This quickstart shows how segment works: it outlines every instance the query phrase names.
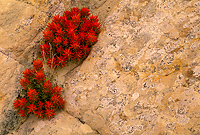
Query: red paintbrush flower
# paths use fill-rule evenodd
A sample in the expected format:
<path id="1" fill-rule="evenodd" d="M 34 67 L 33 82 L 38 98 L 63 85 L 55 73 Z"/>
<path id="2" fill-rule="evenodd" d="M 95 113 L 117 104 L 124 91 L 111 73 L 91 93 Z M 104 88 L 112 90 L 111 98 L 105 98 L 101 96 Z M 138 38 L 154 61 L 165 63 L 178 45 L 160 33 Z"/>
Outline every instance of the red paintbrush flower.
<path id="1" fill-rule="evenodd" d="M 52 95 L 51 100 L 55 106 L 59 104 L 59 100 L 60 96 L 53 94 L 53 97 Z"/>
<path id="2" fill-rule="evenodd" d="M 95 36 L 95 32 L 92 30 L 91 29 L 88 33 L 87 37 L 88 39 L 88 43 L 93 44 L 95 44 L 97 41 L 97 37 Z"/>
<path id="3" fill-rule="evenodd" d="M 75 50 L 79 49 L 80 47 L 80 43 L 77 41 L 72 41 L 71 46 L 72 49 Z"/>
<path id="4" fill-rule="evenodd" d="M 43 118 L 44 114 L 44 110 L 38 109 L 36 112 L 37 115 L 35 115 L 39 118 Z"/>
<path id="5" fill-rule="evenodd" d="M 60 56 L 56 58 L 59 60 L 57 60 L 57 64 L 59 67 L 60 65 L 62 69 L 63 66 L 66 66 L 65 62 L 66 64 L 65 60 L 66 61 L 64 57 L 62 56 Z"/>
<path id="6" fill-rule="evenodd" d="M 70 11 L 66 10 L 64 13 L 64 16 L 68 18 L 69 16 L 70 18 Z"/>
<path id="7" fill-rule="evenodd" d="M 44 104 L 43 102 L 39 101 L 38 104 L 38 109 L 42 109 Z"/>
<path id="8" fill-rule="evenodd" d="M 79 25 L 81 23 L 80 16 L 79 14 L 75 14 L 71 16 L 72 20 L 73 20 L 74 24 Z"/>
<path id="9" fill-rule="evenodd" d="M 84 22 L 80 27 L 80 32 L 86 32 L 87 33 L 90 28 L 91 30 L 91 22 L 89 20 L 85 20 Z"/>
<path id="10" fill-rule="evenodd" d="M 45 114 L 48 119 L 49 119 L 55 115 L 55 113 L 53 109 L 51 108 L 49 108 L 45 110 Z"/>
<path id="11" fill-rule="evenodd" d="M 57 95 L 61 95 L 61 87 L 57 86 L 55 86 L 52 91 L 53 94 Z"/>
<path id="12" fill-rule="evenodd" d="M 35 89 L 29 89 L 27 93 L 29 100 L 33 102 L 36 100 L 37 100 L 38 96 L 38 94 Z"/>
<path id="13" fill-rule="evenodd" d="M 51 40 L 55 37 L 54 36 L 52 32 L 52 30 L 47 30 L 43 32 L 43 35 L 44 33 L 43 38 L 48 41 L 53 41 Z"/>
<path id="14" fill-rule="evenodd" d="M 66 60 L 67 58 L 68 60 L 69 62 L 72 58 L 73 56 L 73 52 L 72 54 L 70 47 L 69 49 L 65 48 L 67 49 L 63 50 L 63 54 L 62 54 Z"/>
<path id="15" fill-rule="evenodd" d="M 42 46 L 41 44 L 40 47 L 41 53 L 41 57 L 47 57 L 45 56 L 50 54 L 50 46 L 48 42 L 43 42 Z"/>
<path id="16" fill-rule="evenodd" d="M 64 39 L 63 41 L 63 45 L 66 46 L 68 45 L 68 39 Z"/>
<path id="17" fill-rule="evenodd" d="M 16 100 L 15 100 L 13 104 L 15 109 L 17 109 L 24 108 L 27 102 L 25 98 L 20 98 Z"/>
<path id="18" fill-rule="evenodd" d="M 81 18 L 86 18 L 90 15 L 89 10 L 87 7 L 83 7 L 80 12 L 81 16 Z"/>
<path id="19" fill-rule="evenodd" d="M 55 58 L 48 58 L 47 61 L 47 65 L 51 68 L 56 66 L 55 63 L 56 65 L 55 60 Z"/>
<path id="20" fill-rule="evenodd" d="M 53 34 L 53 32 L 56 32 L 58 28 L 61 28 L 60 24 L 55 22 L 50 22 L 52 23 L 48 23 L 47 27 L 49 28 L 51 32 L 50 31 L 50 35 L 52 33 Z M 48 41 L 52 41 L 54 37 L 51 36 L 53 35 L 50 36 L 48 37 L 52 37 L 51 40 Z M 48 29 L 45 30 L 48 31 Z"/>
<path id="21" fill-rule="evenodd" d="M 30 113 L 34 114 L 37 109 L 35 104 L 33 102 L 31 105 L 30 103 L 28 107 L 27 105 L 28 111 L 27 115 L 28 114 Z"/>
<path id="22" fill-rule="evenodd" d="M 62 42 L 62 38 L 61 37 L 57 37 L 54 39 L 54 43 L 59 44 L 63 43 Z"/>
<path id="23" fill-rule="evenodd" d="M 55 35 L 62 37 L 64 36 L 64 32 L 62 28 L 58 28 Z"/>
<path id="24" fill-rule="evenodd" d="M 37 60 L 34 60 L 33 65 L 35 70 L 38 71 L 42 70 L 43 72 L 43 63 L 41 59 L 40 61 L 39 57 Z"/>
<path id="25" fill-rule="evenodd" d="M 24 108 L 21 108 L 18 113 L 19 114 L 21 114 L 21 117 L 25 117 L 26 115 Z"/>
<path id="26" fill-rule="evenodd" d="M 54 107 L 52 101 L 45 101 L 46 105 L 45 103 L 45 109 L 55 108 Z"/>
<path id="27" fill-rule="evenodd" d="M 83 43 L 87 40 L 87 36 L 85 35 L 88 35 L 84 32 L 80 32 L 79 35 L 80 38 Z"/>
<path id="28" fill-rule="evenodd" d="M 45 75 L 43 71 L 39 71 L 37 72 L 36 73 L 35 79 L 37 80 L 38 84 L 39 83 L 45 80 Z"/>
<path id="29" fill-rule="evenodd" d="M 48 79 L 43 85 L 44 89 L 43 92 L 46 93 L 51 93 L 52 89 L 52 84 Z"/>
<path id="30" fill-rule="evenodd" d="M 90 16 L 90 21 L 93 22 L 98 22 L 98 17 L 93 15 Z"/>
<path id="31" fill-rule="evenodd" d="M 20 81 L 21 86 L 22 86 L 26 89 L 30 83 L 29 80 L 30 79 L 25 78 L 21 78 Z"/>
<path id="32" fill-rule="evenodd" d="M 70 12 L 71 18 L 74 14 L 75 15 L 79 14 L 79 8 L 78 7 L 75 7 L 71 8 L 71 14 Z"/>
<path id="33" fill-rule="evenodd" d="M 61 23 L 62 18 L 58 15 L 57 14 L 53 16 L 53 22 L 56 23 Z"/>
<path id="34" fill-rule="evenodd" d="M 64 99 L 60 97 L 59 100 L 59 105 L 58 103 L 59 108 L 63 108 L 65 103 L 65 101 L 63 100 Z"/>
<path id="35" fill-rule="evenodd" d="M 32 77 L 33 74 L 31 70 L 29 69 L 24 69 L 26 70 L 21 73 L 23 73 L 23 77 L 28 79 L 28 78 Z"/>
<path id="36" fill-rule="evenodd" d="M 77 51 L 76 53 L 76 57 L 74 58 L 78 59 L 79 62 L 80 60 L 83 56 L 83 55 L 82 51 Z"/>
<path id="37" fill-rule="evenodd" d="M 63 48 L 62 45 L 56 45 L 57 49 L 56 47 L 56 52 L 58 53 L 62 53 L 63 52 Z"/>
<path id="38" fill-rule="evenodd" d="M 83 45 L 82 44 L 81 49 L 83 53 L 83 56 L 86 57 L 90 51 L 90 47 L 89 49 L 88 45 Z"/>

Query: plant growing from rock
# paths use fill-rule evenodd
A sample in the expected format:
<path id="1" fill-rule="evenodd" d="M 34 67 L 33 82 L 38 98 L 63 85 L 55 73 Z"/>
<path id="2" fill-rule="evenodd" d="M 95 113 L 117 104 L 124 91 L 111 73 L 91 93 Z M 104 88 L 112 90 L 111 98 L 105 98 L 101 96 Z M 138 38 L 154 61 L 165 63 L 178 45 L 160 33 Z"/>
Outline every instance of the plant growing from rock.
<path id="1" fill-rule="evenodd" d="M 19 114 L 23 117 L 30 114 L 36 114 L 37 117 L 42 118 L 46 117 L 49 118 L 53 117 L 55 114 L 55 110 L 63 108 L 65 103 L 62 97 L 61 96 L 61 87 L 57 86 L 53 86 L 51 82 L 48 80 L 46 78 L 43 67 L 43 62 L 39 59 L 38 59 L 33 62 L 33 69 L 25 69 L 25 71 L 23 71 L 23 78 L 21 78 L 20 83 L 23 88 L 22 91 L 21 95 L 14 101 L 14 108 L 18 110 L 18 114 Z"/>
<path id="2" fill-rule="evenodd" d="M 65 11 L 63 16 L 55 15 L 53 18 L 52 22 L 48 23 L 46 30 L 42 33 L 44 33 L 43 37 L 44 41 L 43 42 L 40 46 L 41 52 L 41 57 L 44 58 L 50 68 L 53 68 L 66 66 L 66 63 L 70 61 L 76 60 L 80 61 L 80 59 L 85 59 L 88 55 L 92 46 L 97 42 L 97 38 L 100 32 L 100 23 L 98 20 L 97 16 L 96 16 L 91 15 L 90 17 L 89 9 L 85 7 L 81 8 L 83 9 L 75 8 L 71 8 L 71 11 Z"/>

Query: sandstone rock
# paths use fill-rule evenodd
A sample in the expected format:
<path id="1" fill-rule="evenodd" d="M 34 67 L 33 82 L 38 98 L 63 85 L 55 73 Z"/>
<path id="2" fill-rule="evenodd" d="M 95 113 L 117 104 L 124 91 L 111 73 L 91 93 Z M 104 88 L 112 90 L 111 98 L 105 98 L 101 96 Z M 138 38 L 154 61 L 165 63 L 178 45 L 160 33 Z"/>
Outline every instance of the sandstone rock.
<path id="1" fill-rule="evenodd" d="M 199 75 L 200 25 L 199 18 L 200 8 L 200 4 L 198 0 L 159 1 L 149 0 L 93 0 L 64 0 L 66 1 L 54 0 L 49 1 L 43 0 L 7 0 L 1 2 L 0 23 L 1 24 L 0 33 L 5 37 L 0 39 L 0 58 L 1 68 L 0 72 L 1 76 L 0 83 L 1 88 L 0 95 L 0 134 L 43 134 L 47 133 L 52 134 L 109 134 L 144 134 L 200 134 L 199 127 L 200 87 Z M 71 6 L 86 6 L 90 8 L 93 14 L 98 15 L 103 25 L 99 40 L 92 50 L 91 53 L 83 63 L 69 63 L 68 67 L 56 70 L 54 76 L 58 83 L 64 87 L 65 99 L 66 103 L 64 111 L 56 112 L 55 117 L 50 120 L 44 119 L 38 119 L 32 114 L 27 120 L 19 118 L 12 106 L 13 101 L 17 96 L 20 91 L 19 80 L 21 71 L 26 67 L 30 67 L 32 60 L 38 57 L 38 47 L 42 38 L 42 31 L 53 14 L 62 14 L 64 10 Z"/>
<path id="2" fill-rule="evenodd" d="M 13 102 L 16 98 L 18 95 L 20 91 L 19 77 L 21 76 L 21 71 L 23 68 L 23 66 L 21 65 L 16 61 L 11 58 L 10 58 L 9 54 L 8 54 L 1 52 L 0 53 L 0 96 L 0 133 L 1 135 L 9 133 L 10 130 L 14 130 L 22 123 L 20 122 L 24 120 L 18 116 L 16 110 L 13 109 Z"/>
<path id="3" fill-rule="evenodd" d="M 108 17 L 105 22 L 103 30 L 96 45 L 94 46 L 90 55 L 76 70 L 72 75 L 66 78 L 65 98 L 66 102 L 65 109 L 72 115 L 79 118 L 101 134 L 144 134 L 199 134 L 198 123 L 199 125 L 199 111 L 198 111 L 200 98 L 199 89 L 199 46 L 200 38 L 199 28 L 200 24 L 198 20 L 199 8 L 197 0 L 185 1 L 181 0 L 175 3 L 175 1 L 166 2 L 160 1 L 142 1 L 136 2 L 134 1 L 122 0 L 119 4 Z M 139 19 L 134 19 L 137 13 Z"/>
<path id="4" fill-rule="evenodd" d="M 19 135 L 42 135 L 47 134 L 60 135 L 65 134 L 70 135 L 74 134 L 81 135 L 92 135 L 99 134 L 93 130 L 86 124 L 81 123 L 79 120 L 71 116 L 65 112 L 63 111 L 59 111 L 58 113 L 57 111 L 55 117 L 49 120 L 47 119 L 42 120 L 44 119 L 35 118 L 35 116 L 33 115 L 27 119 L 27 121 L 22 124 L 17 133 L 16 131 L 14 134 Z"/>
<path id="5" fill-rule="evenodd" d="M 94 134 L 98 133 L 93 130 L 86 124 L 82 124 L 76 119 L 68 115 L 64 112 L 60 113 L 56 119 L 63 124 L 67 121 L 70 121 L 66 127 L 62 129 L 57 131 L 53 129 L 53 125 L 45 126 L 44 130 L 37 130 L 40 128 L 36 128 L 36 131 L 30 128 L 26 129 L 26 125 L 19 126 L 24 122 L 27 123 L 33 120 L 33 116 L 26 121 L 26 118 L 20 118 L 16 111 L 13 108 L 13 102 L 16 98 L 20 92 L 21 88 L 19 84 L 19 80 L 22 76 L 21 72 L 26 68 L 30 68 L 33 60 L 39 56 L 39 46 L 42 40 L 42 32 L 45 28 L 50 19 L 53 15 L 58 14 L 62 15 L 65 9 L 69 10 L 75 4 L 79 3 L 80 7 L 86 6 L 89 7 L 92 13 L 99 16 L 102 23 L 110 12 L 120 0 L 107 1 L 103 1 L 99 3 L 98 1 L 89 1 L 89 3 L 82 1 L 75 1 L 63 0 L 65 1 L 57 0 L 14 0 L 4 0 L 0 2 L 1 11 L 0 9 L 0 17 L 1 23 L 0 34 L 4 36 L 0 40 L 0 55 L 1 70 L 0 72 L 1 76 L 0 87 L 1 85 L 0 94 L 0 134 L 9 134 L 7 133 L 16 134 L 38 134 L 38 133 L 42 134 L 51 128 L 51 133 L 58 132 L 58 134 L 62 134 L 67 131 L 70 134 Z M 63 83 L 66 73 L 71 74 L 70 71 L 81 63 L 75 63 L 71 62 L 69 66 L 63 69 L 64 70 L 59 69 L 54 72 L 54 76 L 58 84 L 63 85 Z M 29 127 L 34 127 L 36 123 L 29 123 Z M 17 131 L 20 126 L 19 132 Z M 49 122 L 47 119 L 47 123 Z"/>

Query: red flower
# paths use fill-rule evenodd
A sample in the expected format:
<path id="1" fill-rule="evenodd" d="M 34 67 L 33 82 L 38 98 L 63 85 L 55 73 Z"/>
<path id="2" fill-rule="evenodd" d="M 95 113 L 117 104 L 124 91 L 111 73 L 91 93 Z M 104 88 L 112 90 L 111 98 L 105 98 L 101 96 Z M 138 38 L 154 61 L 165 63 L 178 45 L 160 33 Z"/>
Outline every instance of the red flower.
<path id="1" fill-rule="evenodd" d="M 93 15 L 90 16 L 90 21 L 93 22 L 98 22 L 98 17 Z"/>
<path id="2" fill-rule="evenodd" d="M 51 100 L 53 103 L 54 104 L 58 105 L 59 104 L 59 100 L 60 96 L 53 94 L 53 97 L 52 95 Z"/>
<path id="3" fill-rule="evenodd" d="M 55 67 L 55 58 L 48 58 L 47 60 L 47 64 L 50 68 Z"/>
<path id="4" fill-rule="evenodd" d="M 26 115 L 24 108 L 23 108 L 19 110 L 18 114 L 21 114 L 21 117 L 25 117 Z"/>
<path id="5" fill-rule="evenodd" d="M 31 70 L 29 69 L 25 69 L 25 71 L 23 71 L 23 77 L 26 78 L 30 78 L 33 74 Z"/>
<path id="6" fill-rule="evenodd" d="M 52 91 L 53 91 L 53 93 L 57 95 L 61 95 L 61 87 L 57 86 L 55 86 Z"/>
<path id="7" fill-rule="evenodd" d="M 35 80 L 36 79 L 38 83 L 44 81 L 45 80 L 45 76 L 43 71 L 40 71 L 36 72 Z"/>
<path id="8" fill-rule="evenodd" d="M 84 54 L 83 56 L 87 56 L 87 55 L 90 51 L 90 47 L 89 49 L 88 45 L 83 45 L 82 44 L 81 49 Z"/>
<path id="9" fill-rule="evenodd" d="M 59 60 L 57 60 L 57 64 L 59 67 L 60 65 L 62 69 L 63 66 L 66 66 L 65 62 L 66 64 L 65 59 L 63 56 L 61 56 L 56 58 Z"/>
<path id="10" fill-rule="evenodd" d="M 50 46 L 48 42 L 43 42 L 42 46 L 41 44 L 40 46 L 41 54 L 42 56 L 40 57 L 47 57 L 45 56 L 51 53 L 49 53 L 50 51 Z"/>
<path id="11" fill-rule="evenodd" d="M 68 45 L 68 40 L 66 39 L 63 40 L 63 45 L 66 46 Z"/>
<path id="12" fill-rule="evenodd" d="M 36 112 L 37 115 L 35 115 L 39 118 L 43 118 L 44 114 L 44 111 L 40 109 L 39 108 Z"/>
<path id="13" fill-rule="evenodd" d="M 62 37 L 64 36 L 64 30 L 63 32 L 62 28 L 58 28 L 57 31 L 57 33 L 55 35 Z"/>
<path id="14" fill-rule="evenodd" d="M 60 97 L 58 106 L 60 107 L 58 108 L 63 108 L 65 103 L 65 100 L 64 102 L 63 98 Z"/>
<path id="15" fill-rule="evenodd" d="M 75 14 L 71 16 L 71 17 L 73 21 L 76 25 L 79 25 L 81 21 L 80 19 L 80 15 L 79 14 Z"/>
<path id="16" fill-rule="evenodd" d="M 47 81 L 43 84 L 44 89 L 43 92 L 47 93 L 51 93 L 52 89 L 52 84 L 49 80 Z"/>
<path id="17" fill-rule="evenodd" d="M 87 35 L 85 32 L 80 32 L 79 35 L 82 42 L 86 42 L 84 41 L 87 40 L 86 34 Z"/>
<path id="18" fill-rule="evenodd" d="M 65 104 L 64 100 L 59 96 L 54 94 L 53 95 L 51 98 L 52 102 L 57 106 L 60 108 L 63 108 L 64 106 L 64 102 Z"/>
<path id="19" fill-rule="evenodd" d="M 48 41 L 51 41 L 54 37 L 53 32 L 52 34 L 52 30 L 47 30 L 43 32 L 43 35 L 44 33 L 43 38 Z"/>
<path id="20" fill-rule="evenodd" d="M 72 28 L 70 28 L 66 30 L 67 32 L 67 34 L 69 38 L 76 33 L 76 30 Z"/>
<path id="21" fill-rule="evenodd" d="M 45 109 L 55 108 L 54 107 L 52 101 L 45 101 L 46 105 L 45 103 Z"/>
<path id="22" fill-rule="evenodd" d="M 20 98 L 16 100 L 15 100 L 13 104 L 15 109 L 17 109 L 24 108 L 27 102 L 25 98 Z"/>
<path id="23" fill-rule="evenodd" d="M 27 93 L 27 94 L 29 98 L 29 101 L 30 99 L 33 103 L 38 97 L 38 94 L 35 89 L 29 89 Z"/>
<path id="24" fill-rule="evenodd" d="M 69 17 L 70 17 L 70 11 L 66 10 L 64 13 L 64 16 Z"/>
<path id="25" fill-rule="evenodd" d="M 57 49 L 56 50 L 57 53 L 62 53 L 63 51 L 63 47 L 60 45 L 56 45 Z"/>
<path id="26" fill-rule="evenodd" d="M 31 105 L 30 103 L 28 107 L 27 105 L 28 111 L 27 115 L 28 114 L 30 113 L 34 114 L 37 109 L 35 104 L 33 102 Z"/>
<path id="27" fill-rule="evenodd" d="M 55 113 L 53 109 L 51 108 L 49 108 L 45 110 L 45 114 L 48 119 L 49 119 L 55 115 Z"/>
<path id="28" fill-rule="evenodd" d="M 61 54 L 65 57 L 64 58 L 69 60 L 69 62 L 72 58 L 73 56 L 73 52 L 72 54 L 71 49 L 67 49 L 67 47 L 64 51 L 63 49 L 63 54 Z"/>
<path id="29" fill-rule="evenodd" d="M 71 8 L 71 14 L 70 12 L 71 18 L 74 14 L 75 15 L 79 14 L 79 8 L 78 7 L 75 7 Z"/>
<path id="30" fill-rule="evenodd" d="M 58 15 L 54 15 L 53 20 L 53 22 L 57 23 L 61 23 L 61 17 Z"/>
<path id="31" fill-rule="evenodd" d="M 52 31 L 55 32 L 56 32 L 58 28 L 61 28 L 60 24 L 55 22 L 50 22 L 52 23 L 48 23 L 47 27 L 51 29 L 50 30 L 49 34 L 50 34 L 52 35 L 48 37 L 51 37 L 51 41 L 50 39 L 49 42 L 50 40 L 51 42 L 54 37 Z M 49 29 L 45 30 L 48 31 L 48 30 Z M 43 33 L 44 33 L 44 32 L 43 31 Z M 47 39 L 46 40 L 48 41 Z"/>
<path id="32" fill-rule="evenodd" d="M 77 41 L 72 41 L 71 46 L 74 50 L 76 50 L 80 48 L 80 43 Z"/>
<path id="33" fill-rule="evenodd" d="M 58 44 L 62 43 L 62 41 L 61 37 L 56 37 L 56 39 L 54 39 L 54 43 Z"/>
<path id="34" fill-rule="evenodd" d="M 44 102 L 43 104 L 40 100 L 38 103 L 38 109 L 42 109 L 44 104 Z"/>
<path id="35" fill-rule="evenodd" d="M 43 63 L 39 58 L 33 62 L 33 67 L 34 65 L 35 70 L 40 71 L 38 70 L 43 70 Z"/>
<path id="36" fill-rule="evenodd" d="M 77 58 L 79 62 L 80 60 L 81 59 L 83 55 L 82 51 L 77 51 L 76 54 L 76 60 Z"/>
<path id="37" fill-rule="evenodd" d="M 84 22 L 80 27 L 80 32 L 88 32 L 88 31 L 91 27 L 91 22 L 89 20 L 85 20 Z"/>
<path id="38" fill-rule="evenodd" d="M 89 16 L 90 15 L 89 10 L 87 7 L 83 7 L 80 12 L 82 18 L 85 18 Z"/>
<path id="39" fill-rule="evenodd" d="M 92 31 L 88 32 L 87 39 L 88 37 L 88 42 L 91 44 L 93 44 L 97 42 L 97 37 L 95 35 L 94 31 L 90 30 Z"/>
<path id="40" fill-rule="evenodd" d="M 30 84 L 29 79 L 25 78 L 21 78 L 20 81 L 21 86 L 24 86 L 22 87 L 27 88 L 29 84 Z"/>

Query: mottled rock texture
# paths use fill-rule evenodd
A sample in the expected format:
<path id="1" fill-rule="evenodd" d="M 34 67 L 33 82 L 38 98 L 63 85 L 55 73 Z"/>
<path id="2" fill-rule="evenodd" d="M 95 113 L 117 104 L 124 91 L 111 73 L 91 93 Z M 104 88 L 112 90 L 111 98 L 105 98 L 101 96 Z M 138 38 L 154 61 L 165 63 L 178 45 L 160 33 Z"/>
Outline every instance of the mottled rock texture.
<path id="1" fill-rule="evenodd" d="M 73 134 L 134 135 L 157 135 L 161 134 L 172 135 L 176 134 L 195 135 L 200 134 L 200 45 L 200 0 L 100 0 L 11 0 L 2 0 L 0 3 L 0 34 L 4 36 L 0 40 L 0 134 L 17 134 L 21 135 L 32 134 Z M 68 67 L 56 70 L 54 76 L 57 82 L 64 87 L 64 95 L 66 103 L 65 109 L 58 112 L 53 119 L 49 120 L 36 119 L 34 115 L 23 119 L 18 116 L 12 106 L 14 100 L 20 92 L 20 87 L 19 80 L 24 69 L 31 66 L 32 60 L 39 56 L 39 47 L 42 37 L 42 31 L 49 21 L 51 16 L 58 13 L 62 14 L 64 10 L 74 6 L 88 6 L 93 14 L 98 15 L 103 25 L 98 41 L 94 46 L 88 58 L 82 63 L 69 63 Z"/>
<path id="2" fill-rule="evenodd" d="M 0 109 L 0 135 L 9 134 L 20 134 L 18 135 L 27 134 L 43 134 L 47 132 L 51 134 L 65 134 L 63 133 L 72 134 L 97 134 L 98 132 L 92 129 L 87 124 L 83 122 L 81 123 L 79 119 L 71 116 L 65 111 L 59 112 L 57 114 L 58 116 L 51 120 L 47 120 L 35 119 L 35 115 L 28 118 L 21 118 L 13 108 L 13 102 L 21 91 L 21 87 L 19 81 L 22 76 L 22 71 L 26 68 L 30 68 L 33 60 L 39 57 L 39 46 L 42 40 L 42 32 L 45 28 L 50 19 L 53 15 L 58 14 L 62 15 L 65 10 L 68 10 L 72 7 L 76 6 L 80 7 L 86 6 L 90 9 L 93 14 L 98 15 L 101 22 L 103 23 L 108 15 L 114 7 L 118 4 L 119 0 L 109 0 L 100 2 L 87 0 L 82 1 L 74 0 L 6 0 L 0 0 L 0 36 L 1 34 L 0 43 Z M 65 74 L 73 70 L 73 68 L 79 65 L 81 63 L 69 63 L 69 66 L 62 70 L 60 69 L 53 72 L 55 79 L 57 79 L 58 84 L 63 85 Z M 37 127 L 37 123 L 43 123 L 42 126 Z"/>
<path id="3" fill-rule="evenodd" d="M 195 135 L 200 134 L 200 89 L 200 55 L 200 2 L 197 0 L 180 0 L 176 1 L 150 0 L 122 0 L 105 21 L 103 29 L 96 45 L 94 46 L 90 55 L 76 70 L 66 77 L 65 90 L 66 110 L 72 115 L 79 118 L 101 134 L 103 135 L 112 134 L 116 135 L 119 134 L 123 135 L 138 134 L 146 135 L 149 134 L 153 135 L 164 134 L 191 134 Z"/>

